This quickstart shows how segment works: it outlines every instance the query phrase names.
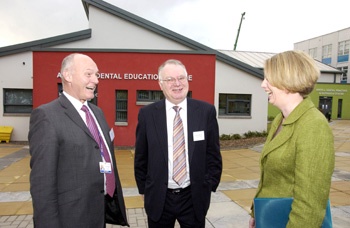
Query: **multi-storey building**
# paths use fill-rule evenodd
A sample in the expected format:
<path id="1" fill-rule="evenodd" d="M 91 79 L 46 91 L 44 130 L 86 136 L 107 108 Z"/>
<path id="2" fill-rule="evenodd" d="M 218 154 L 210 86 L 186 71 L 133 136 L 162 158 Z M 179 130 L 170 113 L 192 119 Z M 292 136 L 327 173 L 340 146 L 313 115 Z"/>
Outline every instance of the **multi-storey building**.
<path id="1" fill-rule="evenodd" d="M 294 50 L 301 50 L 310 54 L 313 58 L 338 69 L 344 72 L 341 79 L 341 83 L 348 83 L 347 75 L 350 64 L 349 60 L 350 38 L 350 27 L 344 29 L 327 34 L 302 41 L 298 42 L 294 44 Z"/>

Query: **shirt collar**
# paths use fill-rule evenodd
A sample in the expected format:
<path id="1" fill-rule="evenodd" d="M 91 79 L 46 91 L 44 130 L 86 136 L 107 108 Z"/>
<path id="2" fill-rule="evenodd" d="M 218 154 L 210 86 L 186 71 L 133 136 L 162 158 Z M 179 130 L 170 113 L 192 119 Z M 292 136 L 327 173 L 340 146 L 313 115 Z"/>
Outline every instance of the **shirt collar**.
<path id="1" fill-rule="evenodd" d="M 186 110 L 187 106 L 187 98 L 185 98 L 182 102 L 176 105 L 172 103 L 168 100 L 167 99 L 165 100 L 166 110 L 168 111 L 172 109 L 173 109 L 174 106 L 178 106 L 181 107 L 182 110 Z"/>
<path id="2" fill-rule="evenodd" d="M 72 104 L 75 108 L 76 110 L 80 111 L 83 105 L 86 105 L 89 109 L 88 102 L 86 101 L 83 103 L 82 103 L 78 100 L 72 96 L 67 93 L 68 92 L 63 91 L 63 93 Z"/>

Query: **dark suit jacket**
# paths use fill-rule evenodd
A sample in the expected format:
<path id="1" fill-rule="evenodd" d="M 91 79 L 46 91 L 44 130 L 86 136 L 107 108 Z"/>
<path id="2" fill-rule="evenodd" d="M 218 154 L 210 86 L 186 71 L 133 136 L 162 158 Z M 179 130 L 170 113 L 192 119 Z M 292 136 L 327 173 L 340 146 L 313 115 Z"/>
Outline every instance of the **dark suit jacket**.
<path id="1" fill-rule="evenodd" d="M 155 221 L 159 220 L 163 210 L 168 184 L 168 154 L 167 131 L 166 119 L 165 100 L 163 100 L 144 107 L 139 110 L 138 123 L 136 131 L 135 164 L 135 177 L 140 195 L 144 194 L 146 214 Z M 195 212 L 198 219 L 202 219 L 206 214 L 210 203 L 211 191 L 215 191 L 219 184 L 222 171 L 222 160 L 220 152 L 218 124 L 217 123 L 215 107 L 207 103 L 200 101 L 187 98 L 188 149 L 191 187 L 191 193 Z M 193 137 L 193 133 L 199 131 L 204 131 L 205 139 L 201 141 L 194 141 Z"/>
<path id="2" fill-rule="evenodd" d="M 78 227 L 85 228 L 89 227 L 94 228 L 104 228 L 105 210 L 104 181 L 104 177 L 99 170 L 99 162 L 102 161 L 99 147 L 79 114 L 69 100 L 63 94 L 59 98 L 47 104 L 41 106 L 33 110 L 30 121 L 29 139 L 31 159 L 30 190 L 32 197 L 34 213 L 33 219 L 35 227 L 52 228 L 59 228 Z M 125 208 L 120 181 L 116 167 L 113 144 L 109 135 L 109 128 L 101 109 L 94 105 L 90 104 L 89 105 L 97 119 L 101 128 L 112 155 L 116 180 L 116 193 L 115 198 L 123 219 L 122 223 L 127 224 Z"/>

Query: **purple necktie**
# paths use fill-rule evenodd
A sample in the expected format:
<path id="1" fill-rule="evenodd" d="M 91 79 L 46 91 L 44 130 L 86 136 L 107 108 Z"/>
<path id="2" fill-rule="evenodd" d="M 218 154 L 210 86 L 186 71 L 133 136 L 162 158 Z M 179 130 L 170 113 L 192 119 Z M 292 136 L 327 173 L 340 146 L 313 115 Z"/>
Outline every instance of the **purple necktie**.
<path id="1" fill-rule="evenodd" d="M 106 186 L 107 194 L 109 194 L 112 198 L 115 190 L 115 183 L 114 170 L 112 166 L 113 165 L 107 149 L 105 145 L 104 141 L 103 141 L 95 121 L 86 105 L 83 105 L 81 109 L 83 111 L 86 113 L 86 122 L 89 129 L 95 140 L 98 144 L 100 146 L 101 154 L 104 158 L 105 161 L 111 164 L 111 173 L 105 173 L 106 179 Z"/>

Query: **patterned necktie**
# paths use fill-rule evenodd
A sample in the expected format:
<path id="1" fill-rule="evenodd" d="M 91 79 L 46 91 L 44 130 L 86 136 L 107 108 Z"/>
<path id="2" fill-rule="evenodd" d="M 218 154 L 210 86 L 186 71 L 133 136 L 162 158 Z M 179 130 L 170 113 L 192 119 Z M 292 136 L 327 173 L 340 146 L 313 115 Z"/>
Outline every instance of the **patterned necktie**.
<path id="1" fill-rule="evenodd" d="M 106 186 L 107 194 L 113 197 L 113 196 L 115 189 L 115 182 L 114 171 L 112 165 L 113 165 L 107 149 L 105 145 L 104 141 L 103 141 L 95 121 L 86 105 L 83 105 L 81 109 L 83 111 L 86 113 L 86 122 L 89 129 L 95 140 L 98 144 L 100 146 L 101 154 L 104 158 L 105 161 L 111 164 L 111 173 L 107 173 L 105 174 L 106 178 Z"/>
<path id="2" fill-rule="evenodd" d="M 180 115 L 180 112 L 181 108 L 177 106 L 173 107 L 176 113 L 173 124 L 173 179 L 179 186 L 183 183 L 186 178 L 186 160 L 185 147 L 185 143 L 183 125 Z"/>

